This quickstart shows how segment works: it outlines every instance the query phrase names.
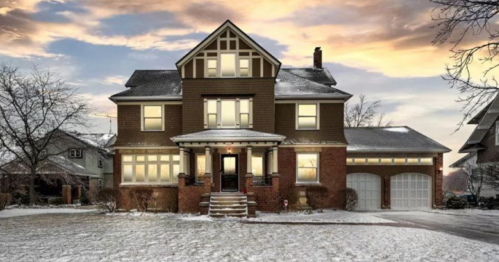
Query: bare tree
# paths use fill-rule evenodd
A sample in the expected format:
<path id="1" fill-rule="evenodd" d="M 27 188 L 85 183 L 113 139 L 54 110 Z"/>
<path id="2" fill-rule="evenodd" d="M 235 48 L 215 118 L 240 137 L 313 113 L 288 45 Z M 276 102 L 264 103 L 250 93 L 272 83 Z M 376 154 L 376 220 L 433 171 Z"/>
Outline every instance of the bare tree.
<path id="1" fill-rule="evenodd" d="M 484 176 L 484 183 L 491 188 L 497 190 L 499 190 L 499 160 L 490 163 L 488 163 L 482 167 L 481 166 L 481 171 Z"/>
<path id="2" fill-rule="evenodd" d="M 436 5 L 433 20 L 437 22 L 433 27 L 439 30 L 432 44 L 450 43 L 453 63 L 446 66 L 446 75 L 442 78 L 448 81 L 452 88 L 457 89 L 461 95 L 457 101 L 463 103 L 462 110 L 464 114 L 463 118 L 459 123 L 456 131 L 460 129 L 466 120 L 478 110 L 485 106 L 496 96 L 499 86 L 494 71 L 499 66 L 496 57 L 499 53 L 499 34 L 496 16 L 499 12 L 499 1 L 495 0 L 429 0 Z M 476 72 L 478 66 L 484 68 L 482 72 Z"/>
<path id="3" fill-rule="evenodd" d="M 462 191 L 460 192 L 466 191 L 467 187 L 467 176 L 465 172 L 461 170 L 457 170 L 453 172 L 452 172 L 446 176 L 444 176 L 443 183 L 444 190 L 449 191 L 455 192 Z"/>
<path id="4" fill-rule="evenodd" d="M 485 178 L 482 168 L 483 167 L 478 167 L 470 163 L 465 163 L 461 168 L 461 170 L 465 173 L 466 177 L 466 186 L 470 194 L 478 201 L 482 188 L 484 184 Z"/>
<path id="5" fill-rule="evenodd" d="M 76 89 L 70 87 L 57 77 L 49 70 L 41 70 L 34 64 L 30 73 L 22 73 L 19 68 L 3 64 L 0 68 L 0 146 L 15 159 L 10 162 L 7 167 L 10 173 L 22 170 L 29 178 L 29 185 L 30 203 L 34 204 L 35 200 L 34 185 L 36 178 L 47 180 L 54 173 L 50 171 L 52 167 L 48 160 L 49 158 L 64 152 L 55 150 L 48 151 L 46 149 L 62 138 L 59 131 L 86 127 L 86 119 L 89 109 L 84 99 L 75 94 Z M 68 179 L 67 174 L 61 174 L 61 179 Z"/>
<path id="6" fill-rule="evenodd" d="M 367 101 L 366 96 L 361 94 L 359 97 L 359 103 L 351 107 L 348 103 L 345 103 L 344 114 L 344 123 L 345 127 L 381 127 L 385 126 L 387 127 L 391 125 L 391 121 L 384 121 L 384 113 L 379 113 L 378 111 L 381 106 L 381 101 L 377 100 L 372 102 Z"/>

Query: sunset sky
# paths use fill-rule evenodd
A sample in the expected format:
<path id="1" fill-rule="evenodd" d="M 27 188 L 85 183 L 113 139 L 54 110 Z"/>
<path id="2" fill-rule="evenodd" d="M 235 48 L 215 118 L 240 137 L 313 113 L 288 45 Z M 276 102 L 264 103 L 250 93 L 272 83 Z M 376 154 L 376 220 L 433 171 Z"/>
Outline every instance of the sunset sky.
<path id="1" fill-rule="evenodd" d="M 461 104 L 455 102 L 459 94 L 440 77 L 444 72 L 445 64 L 450 62 L 449 44 L 435 46 L 430 43 L 436 33 L 431 27 L 433 6 L 426 0 L 376 0 L 234 1 L 91 0 L 74 1 L 0 0 L 0 61 L 23 67 L 31 61 L 57 72 L 70 84 L 79 87 L 79 92 L 89 99 L 96 113 L 116 114 L 116 107 L 107 97 L 124 89 L 124 84 L 135 69 L 173 69 L 175 62 L 228 18 L 280 60 L 284 67 L 311 67 L 313 48 L 322 46 L 325 65 L 337 80 L 337 88 L 355 95 L 350 102 L 356 102 L 359 94 L 364 94 L 371 100 L 381 99 L 386 118 L 392 120 L 394 125 L 407 125 L 452 149 L 452 153 L 446 154 L 444 161 L 446 167 L 460 157 L 457 151 L 471 132 L 474 126 L 466 126 L 456 133 L 453 133 L 462 117 Z M 95 125 L 92 132 L 108 132 L 108 119 L 94 117 Z"/>

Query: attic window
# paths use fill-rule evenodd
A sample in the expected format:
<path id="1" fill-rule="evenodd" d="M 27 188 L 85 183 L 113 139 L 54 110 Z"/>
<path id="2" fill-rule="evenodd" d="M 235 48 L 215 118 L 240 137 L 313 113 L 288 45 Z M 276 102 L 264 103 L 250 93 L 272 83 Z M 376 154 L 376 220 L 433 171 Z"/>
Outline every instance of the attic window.
<path id="1" fill-rule="evenodd" d="M 69 149 L 69 158 L 82 158 L 82 149 L 81 149 L 71 148 L 73 149 Z"/>
<path id="2" fill-rule="evenodd" d="M 239 62 L 240 77 L 248 77 L 249 75 L 249 59 L 240 59 Z"/>
<path id="3" fill-rule="evenodd" d="M 228 53 L 224 54 L 221 54 L 221 76 L 224 77 L 235 77 L 236 71 L 236 55 L 232 53 Z"/>
<path id="4" fill-rule="evenodd" d="M 207 77 L 213 78 L 217 76 L 217 60 L 215 59 L 208 59 L 207 62 Z"/>

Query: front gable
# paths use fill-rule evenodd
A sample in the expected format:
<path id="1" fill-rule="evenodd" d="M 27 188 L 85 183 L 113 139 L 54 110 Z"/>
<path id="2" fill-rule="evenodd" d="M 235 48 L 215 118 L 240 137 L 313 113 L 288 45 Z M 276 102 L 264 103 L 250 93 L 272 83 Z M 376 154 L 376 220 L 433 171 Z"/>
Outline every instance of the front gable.
<path id="1" fill-rule="evenodd" d="M 182 79 L 203 78 L 253 78 L 270 77 L 275 78 L 280 67 L 281 63 L 236 26 L 229 20 L 223 24 L 181 59 L 176 64 Z"/>

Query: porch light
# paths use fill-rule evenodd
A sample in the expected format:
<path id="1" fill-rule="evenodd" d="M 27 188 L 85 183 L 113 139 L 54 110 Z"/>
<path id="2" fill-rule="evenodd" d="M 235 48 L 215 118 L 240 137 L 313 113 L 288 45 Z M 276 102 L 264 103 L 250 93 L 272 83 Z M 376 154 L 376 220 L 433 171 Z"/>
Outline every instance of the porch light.
<path id="1" fill-rule="evenodd" d="M 439 168 L 439 171 L 443 171 L 443 167 L 441 165 Z"/>
<path id="2" fill-rule="evenodd" d="M 232 149 L 229 147 L 227 150 L 230 155 L 232 153 Z"/>

